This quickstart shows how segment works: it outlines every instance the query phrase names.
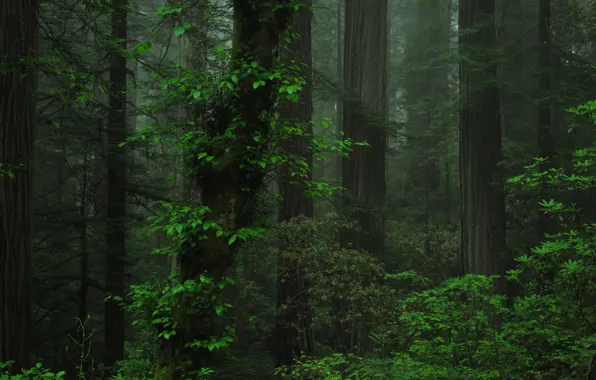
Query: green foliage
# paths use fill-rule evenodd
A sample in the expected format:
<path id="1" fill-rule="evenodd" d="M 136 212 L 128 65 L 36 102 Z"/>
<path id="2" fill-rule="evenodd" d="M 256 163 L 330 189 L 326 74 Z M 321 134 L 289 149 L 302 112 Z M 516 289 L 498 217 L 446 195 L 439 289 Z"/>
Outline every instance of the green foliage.
<path id="1" fill-rule="evenodd" d="M 9 177 L 7 178 L 13 179 L 14 177 L 14 173 L 10 170 L 6 169 L 4 164 L 0 162 L 0 177 L 7 176 Z"/>
<path id="2" fill-rule="evenodd" d="M 311 285 L 309 298 L 315 314 L 314 319 L 315 328 L 325 331 L 332 329 L 338 318 L 356 325 L 373 322 L 365 315 L 372 316 L 376 321 L 384 319 L 394 291 L 376 280 L 383 278 L 385 272 L 382 263 L 367 252 L 361 250 L 341 248 L 334 238 L 339 231 L 353 225 L 353 223 L 335 214 L 331 213 L 319 218 L 311 218 L 299 217 L 283 223 L 275 230 L 275 236 L 285 243 L 280 252 L 281 257 L 296 263 L 304 269 L 306 278 Z M 350 303 L 350 309 L 341 315 L 334 315 L 329 303 L 334 299 L 339 299 Z M 370 279 L 370 281 L 361 281 L 356 279 Z"/>
<path id="3" fill-rule="evenodd" d="M 506 308 L 504 296 L 493 293 L 494 278 L 477 275 L 469 275 L 464 277 L 448 279 L 436 288 L 413 293 L 402 302 L 397 320 L 386 325 L 375 336 L 380 344 L 390 342 L 396 353 L 393 360 L 388 363 L 386 359 L 345 357 L 337 355 L 320 359 L 301 360 L 292 368 L 284 368 L 280 371 L 291 378 L 334 379 L 391 379 L 396 378 L 429 379 L 522 379 L 529 378 L 546 379 L 550 378 L 573 379 L 584 372 L 591 357 L 591 351 L 584 350 L 595 337 L 580 339 L 570 328 L 576 316 L 557 306 L 560 301 L 533 295 L 518 298 L 513 309 Z M 398 278 L 412 278 L 412 273 L 408 273 Z"/>
<path id="4" fill-rule="evenodd" d="M 133 325 L 143 327 L 150 325 L 156 329 L 158 338 L 168 340 L 178 333 L 180 314 L 189 315 L 205 321 L 220 317 L 233 306 L 222 301 L 222 294 L 227 285 L 233 284 L 232 280 L 228 278 L 216 281 L 209 277 L 201 275 L 197 281 L 188 280 L 183 283 L 178 282 L 176 275 L 172 275 L 169 282 L 159 287 L 147 283 L 131 286 L 130 298 L 132 302 L 124 307 L 134 315 Z M 219 337 L 212 337 L 207 340 L 196 340 L 187 344 L 190 348 L 206 348 L 210 351 L 218 350 L 229 346 L 233 339 L 233 327 L 227 327 L 224 334 Z M 107 297 L 119 301 L 118 297 Z"/>
<path id="5" fill-rule="evenodd" d="M 37 363 L 32 367 L 28 369 L 21 369 L 21 374 L 9 374 L 8 370 L 13 362 L 8 362 L 6 363 L 0 363 L 0 380 L 25 380 L 29 379 L 42 380 L 59 380 L 63 379 L 66 375 L 66 371 L 53 372 L 48 369 L 44 368 L 41 363 Z"/>
<path id="6" fill-rule="evenodd" d="M 460 274 L 459 242 L 459 235 L 452 229 L 442 224 L 430 224 L 420 229 L 413 229 L 412 224 L 406 220 L 388 222 L 387 235 L 387 257 L 385 261 L 389 269 L 395 268 L 401 271 L 406 271 L 410 269 L 417 270 L 419 274 L 432 280 L 435 285 L 448 277 Z"/>
<path id="7" fill-rule="evenodd" d="M 563 199 L 540 200 L 541 210 L 558 222 L 559 231 L 545 237 L 541 244 L 517 259 L 519 267 L 508 272 L 509 280 L 518 282 L 522 289 L 521 294 L 508 302 L 506 296 L 494 293 L 496 277 L 473 275 L 446 279 L 437 286 L 424 290 L 433 282 L 411 271 L 385 276 L 390 281 L 411 282 L 414 290 L 399 299 L 392 309 L 386 309 L 392 315 L 371 336 L 385 353 L 388 349 L 396 354 L 389 364 L 384 359 L 348 357 L 336 354 L 322 358 L 300 358 L 292 368 L 280 368 L 279 373 L 289 378 L 330 379 L 394 379 L 579 379 L 594 371 L 593 365 L 596 349 L 596 322 L 593 318 L 596 308 L 594 275 L 596 271 L 596 224 L 580 216 L 581 208 L 567 201 L 565 195 L 594 189 L 596 185 L 596 145 L 574 151 L 571 169 L 555 168 L 540 171 L 539 166 L 548 158 L 537 158 L 535 164 L 526 167 L 527 172 L 508 181 L 533 189 L 548 187 Z M 596 119 L 596 102 L 571 110 L 575 114 Z M 388 302 L 386 298 L 376 298 L 372 305 Z M 385 364 L 381 370 L 378 363 Z"/>
<path id="8" fill-rule="evenodd" d="M 305 357 L 298 358 L 294 367 L 281 367 L 275 372 L 285 378 L 292 379 L 322 379 L 331 380 L 354 379 L 373 379 L 370 376 L 371 363 L 366 363 L 363 358 L 353 355 L 346 356 L 339 354 L 335 354 L 320 359 Z"/>

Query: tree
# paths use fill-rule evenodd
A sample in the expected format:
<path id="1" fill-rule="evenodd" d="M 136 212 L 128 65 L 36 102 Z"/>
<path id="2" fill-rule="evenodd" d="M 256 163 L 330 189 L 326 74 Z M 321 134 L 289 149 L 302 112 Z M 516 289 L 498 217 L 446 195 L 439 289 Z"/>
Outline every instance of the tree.
<path id="1" fill-rule="evenodd" d="M 183 284 L 202 283 L 207 277 L 216 282 L 221 280 L 234 262 L 240 243 L 239 234 L 254 225 L 254 198 L 263 188 L 267 162 L 263 160 L 270 148 L 267 143 L 272 131 L 271 117 L 276 103 L 275 77 L 258 77 L 259 73 L 275 71 L 280 39 L 290 23 L 294 7 L 283 0 L 267 2 L 236 0 L 233 3 L 234 31 L 230 71 L 234 75 L 229 85 L 236 88 L 233 95 L 210 99 L 211 112 L 194 131 L 199 137 L 194 143 L 201 155 L 193 161 L 196 188 L 201 204 L 208 208 L 201 222 L 203 226 L 219 226 L 215 228 L 189 230 L 188 243 L 181 246 L 179 280 Z M 188 352 L 189 344 L 208 341 L 217 334 L 216 321 L 212 318 L 189 316 L 194 300 L 188 296 L 181 308 L 179 328 L 176 332 L 176 338 L 162 348 L 160 365 L 165 367 L 165 378 L 176 378 L 181 375 L 177 368 L 184 367 L 188 370 L 214 366 L 212 350 L 198 344 L 193 352 Z M 229 233 L 228 237 L 222 236 L 222 231 Z M 201 159 L 210 156 L 209 162 Z"/>
<path id="2" fill-rule="evenodd" d="M 295 354 L 302 352 L 307 355 L 312 355 L 314 347 L 312 332 L 312 319 L 308 297 L 308 285 L 303 268 L 296 258 L 290 258 L 284 255 L 284 251 L 293 251 L 301 247 L 289 247 L 287 242 L 281 241 L 281 252 L 278 262 L 276 316 L 276 365 L 291 365 Z M 312 9 L 302 8 L 294 17 L 291 32 L 297 34 L 290 47 L 286 59 L 287 64 L 297 64 L 303 66 L 301 71 L 306 83 L 300 93 L 300 99 L 298 103 L 285 102 L 280 116 L 282 120 L 296 125 L 305 131 L 305 136 L 295 135 L 283 143 L 282 147 L 288 154 L 300 157 L 312 168 L 312 153 L 308 146 L 308 136 L 312 134 L 312 66 L 311 45 Z M 280 185 L 280 193 L 283 198 L 280 207 L 278 217 L 280 223 L 300 216 L 313 217 L 313 198 L 306 195 L 306 189 L 292 182 L 291 173 L 287 172 L 283 175 Z M 308 170 L 308 181 L 312 178 L 310 169 Z"/>
<path id="3" fill-rule="evenodd" d="M 463 268 L 466 273 L 493 275 L 505 273 L 505 207 L 502 174 L 499 166 L 502 156 L 501 127 L 499 109 L 499 90 L 496 82 L 497 66 L 493 53 L 496 46 L 495 17 L 495 0 L 462 0 L 459 7 L 460 83 L 460 162 L 462 257 Z M 503 279 L 499 284 L 499 290 L 505 293 L 505 283 Z"/>
<path id="4" fill-rule="evenodd" d="M 111 24 L 112 50 L 111 48 L 109 109 L 107 128 L 107 212 L 106 241 L 107 245 L 106 258 L 106 292 L 113 296 L 123 298 L 125 286 L 124 279 L 124 260 L 126 253 L 126 154 L 125 148 L 119 146 L 126 138 L 126 86 L 127 82 L 126 65 L 127 21 L 127 0 L 113 0 L 112 5 Z M 105 347 L 104 364 L 110 368 L 118 361 L 124 359 L 124 311 L 115 300 L 108 300 L 105 304 Z"/>
<path id="5" fill-rule="evenodd" d="M 540 157 L 546 158 L 549 162 L 541 162 L 539 170 L 542 171 L 548 170 L 552 165 L 553 156 L 555 152 L 551 135 L 552 121 L 552 111 L 550 98 L 552 89 L 551 81 L 552 73 L 552 47 L 550 35 L 551 33 L 551 4 L 550 0 L 540 0 L 538 12 L 539 21 L 538 26 L 538 34 L 539 52 L 538 60 L 540 73 L 538 82 L 540 94 L 543 98 L 539 100 L 538 109 L 537 127 L 538 133 L 538 147 Z M 539 212 L 539 235 L 541 240 L 546 234 L 553 233 L 549 216 L 543 212 Z M 546 199 L 546 183 L 540 187 L 540 199 Z"/>
<path id="6" fill-rule="evenodd" d="M 388 34 L 387 15 L 387 0 L 347 0 L 345 6 L 344 62 L 343 83 L 348 98 L 344 100 L 343 113 L 343 125 L 344 137 L 359 142 L 367 142 L 371 147 L 355 146 L 351 155 L 342 162 L 342 186 L 346 189 L 347 193 L 342 206 L 346 214 L 358 221 L 356 230 L 343 233 L 341 239 L 342 246 L 365 250 L 378 257 L 382 254 L 385 242 L 384 208 L 385 198 L 385 167 L 387 100 L 387 38 Z M 355 345 L 363 347 L 359 338 L 354 339 L 355 330 L 340 323 L 339 332 L 342 337 L 340 345 L 346 350 Z M 341 309 L 345 310 L 350 307 L 344 304 Z"/>
<path id="7" fill-rule="evenodd" d="M 29 360 L 28 351 L 31 313 L 30 294 L 31 268 L 31 213 L 33 145 L 36 110 L 35 96 L 36 76 L 34 61 L 37 39 L 38 17 L 37 0 L 8 0 L 0 4 L 0 216 L 0 267 L 3 273 L 0 277 L 0 356 L 0 362 L 15 360 L 15 368 L 25 368 Z"/>

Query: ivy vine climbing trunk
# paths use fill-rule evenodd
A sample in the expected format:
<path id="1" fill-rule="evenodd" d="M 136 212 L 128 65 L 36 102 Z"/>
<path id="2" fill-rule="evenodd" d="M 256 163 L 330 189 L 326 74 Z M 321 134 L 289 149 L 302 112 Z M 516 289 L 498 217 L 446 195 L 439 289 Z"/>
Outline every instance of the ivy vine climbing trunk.
<path id="1" fill-rule="evenodd" d="M 459 15 L 460 73 L 460 167 L 462 242 L 462 262 L 465 272 L 487 275 L 504 275 L 506 269 L 505 262 L 505 207 L 501 163 L 502 157 L 502 143 L 499 107 L 499 90 L 496 83 L 497 65 L 494 53 L 496 49 L 495 10 L 495 0 L 461 0 L 459 7 Z M 505 281 L 498 281 L 498 291 L 505 293 Z"/>
<path id="2" fill-rule="evenodd" d="M 279 50 L 280 37 L 288 27 L 294 11 L 293 5 L 286 0 L 268 1 L 246 0 L 233 0 L 234 24 L 231 70 L 251 71 L 251 75 L 238 75 L 234 96 L 215 99 L 211 114 L 202 121 L 201 130 L 205 132 L 207 142 L 202 146 L 208 155 L 214 158 L 209 162 L 195 160 L 196 185 L 201 204 L 210 208 L 202 224 L 214 222 L 224 230 L 233 234 L 253 225 L 254 197 L 263 187 L 266 169 L 262 168 L 263 160 L 270 148 L 267 141 L 271 134 L 273 112 L 276 101 L 273 79 L 266 77 L 260 82 L 255 80 L 255 73 L 273 70 Z M 204 317 L 213 311 L 206 307 L 203 315 L 190 315 L 186 312 L 180 313 L 179 326 L 175 338 L 162 348 L 159 378 L 178 379 L 185 372 L 214 366 L 214 353 L 203 346 L 188 350 L 188 344 L 221 335 L 221 318 Z M 180 253 L 181 259 L 179 278 L 182 283 L 192 280 L 200 281 L 202 275 L 216 280 L 223 278 L 234 262 L 241 239 L 233 240 L 217 234 L 216 229 L 200 230 L 200 236 L 188 236 L 193 244 L 185 244 Z"/>
<path id="3" fill-rule="evenodd" d="M 291 364 L 296 355 L 303 353 L 309 356 L 313 354 L 312 315 L 308 297 L 309 285 L 303 268 L 295 256 L 289 257 L 286 253 L 299 251 L 304 248 L 291 246 L 291 242 L 281 241 L 277 275 L 276 330 L 276 362 L 278 366 Z M 312 126 L 311 122 L 313 110 L 312 101 L 312 39 L 311 35 L 312 19 L 312 10 L 303 7 L 294 17 L 291 31 L 298 35 L 292 42 L 285 59 L 286 63 L 291 65 L 293 60 L 297 60 L 294 64 L 302 66 L 302 75 L 306 82 L 300 94 L 300 99 L 297 103 L 285 102 L 280 113 L 280 119 L 304 130 L 306 135 L 312 134 Z M 280 193 L 283 197 L 278 216 L 280 223 L 300 216 L 313 217 L 313 200 L 305 194 L 306 189 L 292 182 L 291 173 L 285 172 L 280 183 Z M 282 147 L 287 153 L 300 157 L 312 168 L 313 157 L 308 145 L 308 136 L 293 136 L 289 140 L 283 142 Z M 311 176 L 309 169 L 309 181 Z"/>
<path id="4" fill-rule="evenodd" d="M 108 121 L 106 130 L 107 138 L 107 188 L 106 241 L 107 247 L 105 259 L 106 270 L 105 279 L 106 293 L 119 297 L 123 297 L 125 288 L 124 275 L 126 248 L 126 149 L 118 145 L 126 140 L 126 87 L 127 83 L 126 62 L 127 18 L 127 0 L 112 0 L 111 29 L 112 46 L 110 51 L 111 59 L 109 74 L 110 80 L 110 87 Z M 108 367 L 113 367 L 116 362 L 124 359 L 124 339 L 125 335 L 124 320 L 124 312 L 118 303 L 109 299 L 105 304 L 104 364 Z"/>
<path id="5" fill-rule="evenodd" d="M 32 165 L 35 117 L 36 113 L 34 92 L 36 84 L 35 56 L 38 22 L 38 9 L 36 0 L 5 0 L 0 3 L 0 262 L 0 362 L 14 361 L 16 371 L 27 366 L 29 361 L 28 352 L 31 312 L 30 295 L 31 267 L 31 219 Z"/>
<path id="6" fill-rule="evenodd" d="M 368 143 L 370 147 L 355 146 L 351 155 L 342 161 L 342 185 L 347 192 L 342 206 L 345 214 L 357 221 L 357 229 L 342 233 L 341 242 L 344 247 L 362 249 L 377 257 L 381 256 L 384 249 L 385 237 L 384 209 L 386 188 L 385 171 L 387 100 L 387 63 L 388 45 L 387 0 L 345 0 L 344 60 L 343 83 L 347 96 L 344 100 L 343 113 L 343 129 L 345 138 Z M 356 327 L 347 322 L 339 322 L 339 340 L 342 351 L 350 351 L 357 345 L 359 353 L 365 350 L 365 343 L 368 333 L 363 325 Z M 346 311 L 351 307 L 343 300 L 339 300 L 340 311 Z M 366 282 L 371 279 L 361 279 Z"/>

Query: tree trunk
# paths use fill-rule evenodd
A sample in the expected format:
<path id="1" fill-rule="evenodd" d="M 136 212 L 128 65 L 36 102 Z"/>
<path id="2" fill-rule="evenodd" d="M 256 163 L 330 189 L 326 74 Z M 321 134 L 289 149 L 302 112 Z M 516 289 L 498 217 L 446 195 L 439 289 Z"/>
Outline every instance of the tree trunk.
<path id="1" fill-rule="evenodd" d="M 550 35 L 551 21 L 551 4 L 550 0 L 539 0 L 539 7 L 538 41 L 539 45 L 539 68 L 540 72 L 539 81 L 539 96 L 543 99 L 540 99 L 538 107 L 538 139 L 539 157 L 548 158 L 549 162 L 544 162 L 539 165 L 540 172 L 545 171 L 552 167 L 555 152 L 551 135 L 552 119 L 551 97 L 552 59 L 552 48 Z M 552 224 L 548 215 L 539 210 L 539 233 L 540 239 L 543 239 L 545 234 L 553 234 Z M 547 198 L 547 184 L 541 184 L 540 189 L 540 200 Z"/>
<path id="2" fill-rule="evenodd" d="M 36 0 L 4 0 L 0 5 L 0 65 L 3 69 L 0 73 L 0 165 L 0 258 L 0 346 L 0 362 L 15 361 L 13 368 L 17 370 L 28 367 L 31 319 L 30 292 L 31 270 L 31 215 L 32 169 L 34 130 L 36 112 L 35 101 L 36 72 L 33 60 L 37 46 L 38 10 Z"/>
<path id="3" fill-rule="evenodd" d="M 495 14 L 495 0 L 461 0 L 459 10 L 460 54 L 463 58 L 460 63 L 460 169 L 462 216 L 462 257 L 466 272 L 487 275 L 505 275 L 505 210 L 502 171 L 499 165 L 502 158 L 502 147 L 499 105 L 499 91 L 496 84 L 497 68 L 495 57 L 490 54 L 496 47 Z M 506 282 L 502 279 L 498 283 L 498 291 L 505 293 Z"/>
<path id="4" fill-rule="evenodd" d="M 360 142 L 366 141 L 371 147 L 355 146 L 351 155 L 342 161 L 342 185 L 347 191 L 343 205 L 344 213 L 357 221 L 357 229 L 342 234 L 341 242 L 344 247 L 362 249 L 379 258 L 383 253 L 385 240 L 384 207 L 386 187 L 385 176 L 386 121 L 387 113 L 387 56 L 388 52 L 387 35 L 387 0 L 346 0 L 345 11 L 344 61 L 343 81 L 347 95 L 343 109 L 343 129 L 345 138 Z M 340 323 L 339 330 L 341 350 L 350 351 L 356 343 L 360 350 L 364 349 L 364 341 L 368 334 L 362 326 L 358 328 Z M 350 307 L 340 300 L 340 309 L 346 310 Z M 371 279 L 362 279 L 365 283 Z"/>
<path id="5" fill-rule="evenodd" d="M 124 297 L 124 261 L 126 250 L 126 155 L 125 148 L 118 145 L 126 140 L 126 89 L 127 79 L 125 58 L 127 34 L 127 0 L 113 0 L 111 5 L 113 9 L 111 17 L 111 36 L 114 41 L 114 47 L 111 53 L 109 109 L 107 131 L 108 142 L 107 165 L 107 222 L 106 239 L 107 245 L 106 258 L 106 293 L 120 297 Z M 119 361 L 124 359 L 124 339 L 125 335 L 124 320 L 124 312 L 117 302 L 110 300 L 105 303 L 105 343 L 104 364 L 111 369 Z"/>
<path id="6" fill-rule="evenodd" d="M 215 222 L 226 231 L 237 231 L 241 228 L 251 226 L 255 196 L 263 187 L 264 171 L 257 163 L 247 163 L 247 146 L 256 147 L 258 152 L 268 151 L 270 147 L 255 145 L 254 136 L 270 136 L 271 126 L 268 118 L 275 104 L 273 82 L 268 80 L 264 85 L 253 88 L 254 79 L 250 77 L 239 79 L 237 96 L 230 98 L 229 103 L 216 105 L 214 114 L 202 124 L 213 144 L 208 147 L 208 152 L 216 164 L 210 166 L 197 163 L 197 186 L 202 204 L 209 207 L 211 211 L 205 218 Z M 255 62 L 256 66 L 268 70 L 273 69 L 281 35 L 288 27 L 293 11 L 283 0 L 264 2 L 253 0 L 233 0 L 234 20 L 234 34 L 232 52 L 233 69 L 240 69 L 240 65 Z M 233 263 L 239 247 L 239 241 L 229 244 L 228 239 L 217 236 L 215 230 L 207 230 L 204 237 L 182 247 L 179 281 L 198 280 L 202 274 L 211 277 L 216 281 L 222 278 Z M 185 348 L 185 344 L 197 340 L 203 340 L 219 333 L 215 327 L 217 321 L 200 324 L 200 318 L 188 317 L 187 313 L 181 313 L 180 326 L 184 326 L 175 340 L 162 350 L 161 364 L 163 368 L 158 378 L 177 379 L 183 374 L 177 370 L 192 355 L 191 365 L 187 370 L 213 366 L 213 353 L 201 348 L 191 352 Z M 233 125 L 237 126 L 233 138 L 227 138 L 226 131 Z"/>
<path id="7" fill-rule="evenodd" d="M 276 361 L 277 366 L 291 365 L 294 358 L 302 352 L 307 355 L 313 355 L 312 318 L 308 296 L 309 289 L 304 270 L 296 259 L 287 257 L 284 252 L 300 250 L 300 247 L 292 247 L 290 242 L 281 241 L 278 263 L 277 286 L 276 344 L 277 342 Z M 302 74 L 306 82 L 300 94 L 300 101 L 296 103 L 285 102 L 280 114 L 281 119 L 302 128 L 307 135 L 312 134 L 312 57 L 311 53 L 312 39 L 311 35 L 312 11 L 303 7 L 294 17 L 292 32 L 300 35 L 292 43 L 286 62 L 296 58 L 303 67 Z M 291 183 L 290 173 L 283 173 L 284 177 L 280 183 L 280 193 L 283 197 L 279 212 L 279 221 L 283 222 L 299 216 L 313 217 L 313 199 L 305 195 L 306 189 Z M 308 146 L 308 137 L 304 136 L 293 136 L 290 140 L 283 143 L 282 148 L 289 154 L 303 158 L 312 171 L 312 155 Z M 309 170 L 309 181 L 312 176 Z"/>

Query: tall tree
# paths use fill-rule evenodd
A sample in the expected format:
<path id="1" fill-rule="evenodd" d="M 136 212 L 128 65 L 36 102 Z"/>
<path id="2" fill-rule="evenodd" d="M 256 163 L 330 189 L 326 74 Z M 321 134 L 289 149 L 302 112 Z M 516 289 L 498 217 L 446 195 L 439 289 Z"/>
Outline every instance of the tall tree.
<path id="1" fill-rule="evenodd" d="M 15 369 L 27 367 L 31 312 L 30 301 L 31 261 L 31 215 L 33 136 L 36 112 L 35 95 L 36 76 L 34 61 L 38 23 L 37 0 L 7 0 L 0 5 L 0 216 L 0 295 L 0 362 L 15 361 Z"/>
<path id="2" fill-rule="evenodd" d="M 111 34 L 112 42 L 109 73 L 110 79 L 110 86 L 109 107 L 107 129 L 107 212 L 106 241 L 107 245 L 106 258 L 106 292 L 114 296 L 124 297 L 124 260 L 126 252 L 126 150 L 118 145 L 126 140 L 126 87 L 127 83 L 126 64 L 127 24 L 127 0 L 113 0 L 111 5 L 112 9 L 111 20 Z M 117 302 L 109 299 L 105 305 L 105 345 L 104 364 L 110 368 L 118 361 L 124 359 L 124 312 Z"/>
<path id="3" fill-rule="evenodd" d="M 308 297 L 308 285 L 303 268 L 297 260 L 286 256 L 284 252 L 300 249 L 300 247 L 291 247 L 288 243 L 282 241 L 278 267 L 277 284 L 276 365 L 291 365 L 295 354 L 302 352 L 307 355 L 313 355 L 312 320 Z M 304 7 L 294 17 L 291 31 L 298 35 L 292 42 L 285 61 L 291 63 L 295 57 L 302 69 L 301 73 L 306 82 L 299 95 L 300 99 L 298 103 L 285 102 L 280 113 L 281 119 L 298 126 L 308 135 L 312 134 L 311 120 L 313 111 L 312 100 L 312 56 L 311 52 L 312 42 L 311 32 L 312 24 L 312 10 Z M 313 200 L 305 194 L 305 189 L 293 183 L 289 173 L 284 173 L 280 185 L 280 193 L 283 197 L 278 216 L 280 223 L 300 216 L 313 217 Z M 308 146 L 308 137 L 296 135 L 284 142 L 282 148 L 288 153 L 299 157 L 307 162 L 312 169 L 312 154 Z"/>
<path id="4" fill-rule="evenodd" d="M 355 146 L 351 156 L 342 161 L 342 185 L 347 192 L 343 206 L 345 213 L 357 221 L 357 228 L 353 231 L 346 231 L 341 238 L 342 245 L 365 250 L 378 257 L 383 253 L 385 239 L 384 208 L 386 188 L 385 177 L 386 128 L 387 106 L 387 61 L 388 47 L 387 0 L 345 0 L 344 58 L 343 83 L 347 95 L 343 108 L 343 129 L 345 138 L 360 142 L 366 141 L 371 147 Z M 345 351 L 356 345 L 363 347 L 360 337 L 355 338 L 356 330 L 346 326 L 339 326 L 341 345 Z M 343 305 L 344 310 L 350 306 Z"/>
<path id="5" fill-rule="evenodd" d="M 497 65 L 494 55 L 496 47 L 495 14 L 495 0 L 461 0 L 459 12 L 460 77 L 460 167 L 462 242 L 462 263 L 465 272 L 488 275 L 505 274 L 505 207 L 502 174 L 499 164 L 502 158 L 502 144 L 499 108 L 499 90 L 496 83 Z M 499 281 L 499 290 L 505 293 L 505 281 Z"/>
<path id="6" fill-rule="evenodd" d="M 203 148 L 213 159 L 214 164 L 203 165 L 201 161 L 195 160 L 197 179 L 196 183 L 201 202 L 212 211 L 206 215 L 207 222 L 214 222 L 226 231 L 236 231 L 251 226 L 255 196 L 263 187 L 265 171 L 255 160 L 246 156 L 254 154 L 264 155 L 270 150 L 267 144 L 255 144 L 255 140 L 271 134 L 270 116 L 276 101 L 272 80 L 268 80 L 262 85 L 255 86 L 254 76 L 249 75 L 238 79 L 238 90 L 235 96 L 218 101 L 215 110 L 208 120 L 204 120 L 203 127 L 209 141 Z M 232 50 L 232 70 L 245 70 L 242 65 L 251 65 L 265 71 L 274 70 L 281 35 L 288 28 L 294 8 L 284 0 L 263 2 L 254 0 L 233 0 L 234 34 Z M 179 280 L 184 283 L 190 280 L 199 280 L 204 274 L 217 280 L 222 278 L 233 263 L 238 250 L 239 244 L 220 237 L 215 230 L 201 231 L 200 235 L 189 244 L 182 247 Z M 210 320 L 202 325 L 200 318 L 189 317 L 187 313 L 182 313 L 176 340 L 163 347 L 161 361 L 167 378 L 178 378 L 181 374 L 176 369 L 185 363 L 191 353 L 185 350 L 186 344 L 196 340 L 210 339 L 215 333 L 214 321 Z M 206 349 L 198 349 L 190 367 L 212 366 L 213 355 Z M 247 153 L 249 147 L 256 147 Z M 232 128 L 233 136 L 229 132 Z"/>
<path id="7" fill-rule="evenodd" d="M 549 160 L 541 163 L 539 170 L 544 171 L 551 167 L 554 153 L 554 148 L 551 133 L 552 118 L 551 97 L 552 60 L 551 27 L 551 0 L 539 0 L 539 6 L 538 13 L 539 17 L 538 30 L 539 56 L 538 55 L 540 73 L 538 82 L 539 92 L 542 99 L 539 100 L 538 109 L 538 147 L 540 156 Z M 545 234 L 553 233 L 548 215 L 543 212 L 539 212 L 539 238 L 542 239 Z M 540 187 L 540 199 L 546 198 L 546 183 Z"/>

